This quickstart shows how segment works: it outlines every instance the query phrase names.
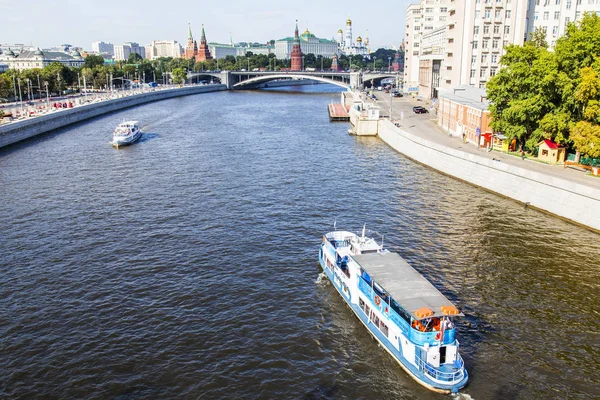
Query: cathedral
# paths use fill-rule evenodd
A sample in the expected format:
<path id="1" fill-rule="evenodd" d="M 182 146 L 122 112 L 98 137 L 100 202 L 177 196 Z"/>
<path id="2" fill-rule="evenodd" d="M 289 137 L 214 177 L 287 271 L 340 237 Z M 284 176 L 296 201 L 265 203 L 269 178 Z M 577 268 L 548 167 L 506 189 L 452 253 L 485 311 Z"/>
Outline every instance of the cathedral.
<path id="1" fill-rule="evenodd" d="M 364 41 L 359 35 L 356 39 L 356 42 L 353 42 L 352 35 L 352 22 L 350 18 L 346 22 L 346 27 L 345 34 L 342 29 L 338 30 L 337 41 L 339 50 L 344 54 L 349 55 L 365 55 L 370 53 L 368 31 Z"/>
<path id="2" fill-rule="evenodd" d="M 202 32 L 200 42 L 200 47 L 194 39 L 191 30 L 191 26 L 188 26 L 188 38 L 186 48 L 182 58 L 189 59 L 193 59 L 197 62 L 202 62 L 207 60 L 212 59 L 212 57 L 207 44 L 205 32 L 203 24 L 202 27 Z"/>

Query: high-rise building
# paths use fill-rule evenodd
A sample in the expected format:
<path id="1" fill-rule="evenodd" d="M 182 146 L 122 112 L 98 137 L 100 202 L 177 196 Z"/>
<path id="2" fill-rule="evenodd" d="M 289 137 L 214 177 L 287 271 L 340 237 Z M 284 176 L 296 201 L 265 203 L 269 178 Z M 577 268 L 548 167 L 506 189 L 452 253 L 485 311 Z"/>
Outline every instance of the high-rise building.
<path id="1" fill-rule="evenodd" d="M 135 42 L 126 42 L 122 45 L 114 45 L 114 59 L 117 61 L 125 61 L 129 59 L 130 54 L 135 53 L 139 54 L 142 58 L 146 58 L 145 47 L 141 46 Z"/>
<path id="2" fill-rule="evenodd" d="M 292 49 L 290 56 L 291 56 L 291 66 L 290 70 L 294 71 L 298 71 L 303 69 L 302 60 L 302 53 L 300 45 L 300 40 L 298 30 L 298 25 L 296 20 L 296 25 L 295 32 Z"/>
<path id="3" fill-rule="evenodd" d="M 421 0 L 420 4 L 408 4 L 406 15 L 407 21 L 406 26 L 404 70 L 404 83 L 405 91 L 421 94 L 420 86 L 421 76 L 426 73 L 427 69 L 439 68 L 440 59 L 443 58 L 442 49 L 436 48 L 434 53 L 430 48 L 423 54 L 420 53 L 424 35 L 428 38 L 432 34 L 434 38 L 438 38 L 444 34 L 439 32 L 439 28 L 447 27 L 448 21 L 448 7 L 452 1 L 448 0 L 439 0 L 435 2 L 425 0 Z M 424 41 L 428 44 L 431 40 Z"/>
<path id="4" fill-rule="evenodd" d="M 590 0 L 538 0 L 529 2 L 527 13 L 527 30 L 528 34 L 533 33 L 538 26 L 546 32 L 546 39 L 550 48 L 554 48 L 557 39 L 565 33 L 567 25 L 571 22 L 577 21 L 581 19 L 586 11 L 600 14 L 600 1 Z"/>
<path id="5" fill-rule="evenodd" d="M 410 92 L 416 92 L 424 98 L 436 98 L 438 91 L 465 85 L 484 88 L 487 81 L 498 72 L 500 58 L 505 52 L 504 48 L 509 44 L 523 45 L 526 32 L 526 22 L 527 0 L 438 0 L 433 4 L 428 0 L 421 0 L 420 4 L 412 4 L 407 7 L 407 30 L 405 60 L 405 88 Z"/>
<path id="6" fill-rule="evenodd" d="M 112 56 L 114 56 L 114 45 L 110 43 L 106 43 L 102 41 L 97 41 L 92 43 L 92 52 L 99 54 L 106 54 Z"/>

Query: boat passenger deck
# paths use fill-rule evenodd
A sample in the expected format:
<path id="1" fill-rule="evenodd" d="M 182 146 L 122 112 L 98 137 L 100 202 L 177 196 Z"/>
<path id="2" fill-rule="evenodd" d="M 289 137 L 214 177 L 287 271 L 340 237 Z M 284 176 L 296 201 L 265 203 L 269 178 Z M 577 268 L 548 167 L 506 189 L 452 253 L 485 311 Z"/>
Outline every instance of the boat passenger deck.
<path id="1" fill-rule="evenodd" d="M 441 310 L 441 306 L 454 306 L 449 300 L 425 278 L 396 253 L 390 252 L 388 253 L 377 253 L 354 255 L 353 258 L 374 281 L 384 288 L 389 295 L 416 320 L 421 319 L 414 313 L 419 309 L 427 305 L 435 313 L 429 317 L 440 317 L 444 316 Z M 462 312 L 453 316 L 463 316 Z"/>

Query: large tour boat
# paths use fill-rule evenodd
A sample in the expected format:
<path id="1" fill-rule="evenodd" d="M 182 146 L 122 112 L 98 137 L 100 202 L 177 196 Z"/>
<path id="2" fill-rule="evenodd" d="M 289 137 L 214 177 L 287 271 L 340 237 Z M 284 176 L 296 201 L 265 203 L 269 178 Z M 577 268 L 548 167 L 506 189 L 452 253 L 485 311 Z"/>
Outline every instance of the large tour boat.
<path id="1" fill-rule="evenodd" d="M 137 121 L 124 121 L 117 126 L 113 132 L 113 136 L 112 145 L 117 148 L 121 146 L 129 145 L 137 141 L 141 137 L 142 133 L 140 129 Z"/>
<path id="2" fill-rule="evenodd" d="M 397 254 L 386 250 L 372 238 L 366 237 L 364 227 L 361 236 L 347 231 L 335 231 L 327 233 L 323 238 L 319 253 L 319 260 L 322 268 L 341 296 L 348 304 L 358 318 L 384 349 L 394 357 L 406 372 L 420 384 L 431 390 L 442 393 L 455 393 L 466 385 L 469 377 L 459 352 L 459 343 L 455 336 L 454 317 L 464 316 L 455 306 L 426 279 Z"/>

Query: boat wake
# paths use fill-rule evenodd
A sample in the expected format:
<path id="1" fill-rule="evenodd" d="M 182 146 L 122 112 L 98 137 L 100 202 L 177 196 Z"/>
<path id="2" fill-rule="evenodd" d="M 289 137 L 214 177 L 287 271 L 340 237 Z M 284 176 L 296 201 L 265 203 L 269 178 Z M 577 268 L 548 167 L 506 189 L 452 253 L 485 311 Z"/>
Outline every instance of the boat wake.
<path id="1" fill-rule="evenodd" d="M 473 397 L 465 393 L 453 393 L 455 394 L 451 394 L 451 397 L 456 400 L 475 400 Z"/>
<path id="2" fill-rule="evenodd" d="M 329 282 L 326 280 L 328 279 L 326 274 L 324 272 L 320 272 L 315 282 L 317 284 L 325 283 Z"/>

